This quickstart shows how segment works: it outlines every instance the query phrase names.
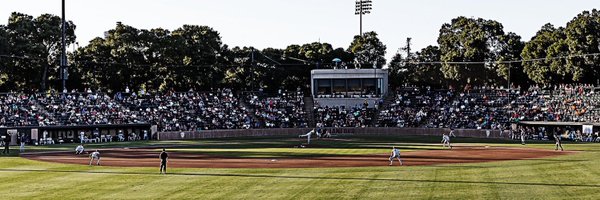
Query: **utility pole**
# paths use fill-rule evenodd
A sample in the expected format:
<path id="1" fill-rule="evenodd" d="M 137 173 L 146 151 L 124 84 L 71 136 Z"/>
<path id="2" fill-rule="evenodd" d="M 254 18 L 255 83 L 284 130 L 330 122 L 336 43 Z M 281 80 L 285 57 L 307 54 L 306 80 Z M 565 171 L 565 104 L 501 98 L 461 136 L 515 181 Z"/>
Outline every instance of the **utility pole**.
<path id="1" fill-rule="evenodd" d="M 508 71 L 508 79 L 507 77 L 508 85 L 508 89 L 510 92 L 511 86 L 511 72 L 512 64 L 513 63 L 509 62 Z"/>
<path id="2" fill-rule="evenodd" d="M 254 89 L 254 82 L 253 77 L 254 79 L 254 74 L 252 70 L 256 69 L 255 68 L 254 62 L 255 63 L 254 57 L 254 53 L 255 51 L 253 47 L 251 47 L 251 69 L 249 70 L 251 77 L 250 83 L 251 85 L 251 89 L 252 87 L 251 91 L 254 91 L 255 87 Z"/>
<path id="3" fill-rule="evenodd" d="M 355 15 L 359 15 L 360 25 L 360 34 L 361 38 L 363 36 L 362 25 L 362 21 L 363 15 L 367 14 L 371 14 L 370 13 L 372 9 L 372 1 L 370 0 L 356 0 Z"/>
<path id="4" fill-rule="evenodd" d="M 63 92 L 67 90 L 66 87 L 66 82 L 68 74 L 67 71 L 66 47 L 66 30 L 65 9 L 65 0 L 62 0 L 62 18 L 61 27 L 62 31 L 61 38 L 61 56 L 60 69 L 61 76 L 60 76 L 62 80 Z"/>
<path id="5" fill-rule="evenodd" d="M 408 37 L 406 40 L 406 46 L 407 58 L 412 57 L 410 56 L 411 52 L 411 42 L 412 38 Z"/>

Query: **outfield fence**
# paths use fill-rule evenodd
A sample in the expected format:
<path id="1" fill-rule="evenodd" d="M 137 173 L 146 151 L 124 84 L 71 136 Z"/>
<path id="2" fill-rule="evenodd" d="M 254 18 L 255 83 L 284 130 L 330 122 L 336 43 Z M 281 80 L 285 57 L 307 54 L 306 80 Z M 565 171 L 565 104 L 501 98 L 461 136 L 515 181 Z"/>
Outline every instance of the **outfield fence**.
<path id="1" fill-rule="evenodd" d="M 311 130 L 311 128 L 283 128 L 279 129 L 247 129 L 225 130 L 212 130 L 177 132 L 159 132 L 157 139 L 160 140 L 191 140 L 217 138 L 255 137 L 281 136 L 284 137 L 297 137 L 301 134 L 305 134 Z M 444 133 L 449 133 L 451 129 L 439 128 L 405 128 L 383 127 L 368 127 L 366 128 L 326 128 L 332 135 L 347 136 L 388 136 L 407 135 L 440 136 Z M 462 137 L 485 138 L 504 138 L 509 139 L 509 134 L 507 130 L 502 133 L 498 130 L 487 130 L 465 129 L 454 129 L 455 136 Z"/>

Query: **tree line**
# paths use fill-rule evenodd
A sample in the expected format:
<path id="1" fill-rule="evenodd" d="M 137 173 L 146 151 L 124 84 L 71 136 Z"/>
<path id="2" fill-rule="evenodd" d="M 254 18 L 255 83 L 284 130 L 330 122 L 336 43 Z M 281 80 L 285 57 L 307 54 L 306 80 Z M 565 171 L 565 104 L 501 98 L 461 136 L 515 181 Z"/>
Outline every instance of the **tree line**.
<path id="1" fill-rule="evenodd" d="M 208 90 L 223 87 L 245 90 L 255 90 L 259 88 L 274 90 L 281 88 L 292 89 L 309 85 L 310 70 L 320 68 L 381 68 L 387 64 L 392 86 L 406 85 L 427 85 L 436 87 L 461 86 L 466 84 L 507 85 L 509 81 L 516 85 L 563 83 L 597 83 L 600 72 L 598 68 L 600 47 L 600 11 L 594 10 L 581 12 L 563 27 L 545 24 L 530 41 L 524 42 L 520 36 L 511 32 L 505 32 L 502 24 L 496 21 L 478 18 L 458 17 L 441 26 L 437 43 L 413 52 L 408 39 L 405 48 L 400 49 L 388 63 L 384 57 L 387 48 L 379 39 L 376 32 L 368 32 L 361 36 L 355 36 L 347 48 L 335 47 L 327 43 L 316 42 L 304 44 L 292 44 L 283 49 L 274 48 L 256 49 L 252 47 L 230 47 L 222 42 L 219 32 L 208 26 L 184 25 L 174 30 L 160 28 L 140 29 L 121 23 L 90 41 L 86 46 L 78 47 L 69 53 L 68 89 L 92 88 L 107 91 L 121 91 L 128 87 L 133 90 L 164 91 Z M 0 91 L 42 91 L 61 88 L 60 76 L 61 18 L 55 15 L 44 14 L 37 17 L 15 12 L 10 15 L 7 25 L 0 25 Z M 67 21 L 66 45 L 74 46 L 76 39 L 74 22 Z"/>
<path id="2" fill-rule="evenodd" d="M 533 84 L 546 85 L 564 83 L 576 83 L 599 84 L 600 70 L 600 11 L 595 9 L 591 11 L 584 11 L 576 16 L 563 27 L 556 27 L 551 24 L 545 24 L 529 41 L 524 42 L 520 36 L 511 32 L 505 32 L 500 22 L 478 18 L 457 17 L 449 23 L 443 24 L 439 31 L 438 44 L 429 46 L 415 52 L 410 52 L 410 42 L 395 55 L 388 66 L 397 84 L 426 85 L 438 86 L 471 84 L 497 86 L 508 86 L 508 82 L 517 85 L 525 86 Z"/>

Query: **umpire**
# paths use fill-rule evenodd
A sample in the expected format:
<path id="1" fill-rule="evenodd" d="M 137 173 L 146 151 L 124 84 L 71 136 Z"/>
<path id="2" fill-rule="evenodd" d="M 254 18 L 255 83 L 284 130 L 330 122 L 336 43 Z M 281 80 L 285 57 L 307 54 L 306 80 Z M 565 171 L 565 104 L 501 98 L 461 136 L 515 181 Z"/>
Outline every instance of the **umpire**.
<path id="1" fill-rule="evenodd" d="M 161 161 L 160 169 L 160 173 L 163 174 L 163 173 L 166 174 L 166 170 L 167 166 L 168 155 L 165 149 L 163 148 L 162 152 L 161 152 L 159 157 Z"/>

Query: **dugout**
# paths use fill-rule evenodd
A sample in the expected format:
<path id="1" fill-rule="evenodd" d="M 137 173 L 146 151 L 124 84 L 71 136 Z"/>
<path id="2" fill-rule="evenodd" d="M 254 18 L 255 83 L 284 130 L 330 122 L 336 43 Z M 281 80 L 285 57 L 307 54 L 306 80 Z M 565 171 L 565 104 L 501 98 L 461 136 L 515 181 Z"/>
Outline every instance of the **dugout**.
<path id="1" fill-rule="evenodd" d="M 100 124 L 98 125 L 85 125 L 63 126 L 42 126 L 20 127 L 4 127 L 0 128 L 0 135 L 10 135 L 13 140 L 11 141 L 11 145 L 16 145 L 16 133 L 25 134 L 28 140 L 27 144 L 40 144 L 43 139 L 51 140 L 55 143 L 67 143 L 80 142 L 79 136 L 81 132 L 84 132 L 84 136 L 88 138 L 93 138 L 94 131 L 98 130 L 100 136 L 113 138 L 113 141 L 117 141 L 115 138 L 121 129 L 123 132 L 126 142 L 130 135 L 134 133 L 138 136 L 142 136 L 144 131 L 144 130 L 148 131 L 150 138 L 155 140 L 156 136 L 156 127 L 149 124 L 120 124 L 116 125 L 112 124 Z"/>
<path id="2" fill-rule="evenodd" d="M 545 129 L 545 133 L 548 137 L 554 134 L 556 128 L 560 128 L 564 132 L 558 133 L 564 137 L 565 137 L 566 131 L 579 131 L 584 134 L 591 133 L 595 133 L 600 131 L 600 123 L 578 122 L 559 122 L 537 121 L 521 121 L 517 123 L 513 123 L 513 130 L 517 128 L 517 126 L 528 127 L 535 127 L 533 128 L 544 127 Z"/>

